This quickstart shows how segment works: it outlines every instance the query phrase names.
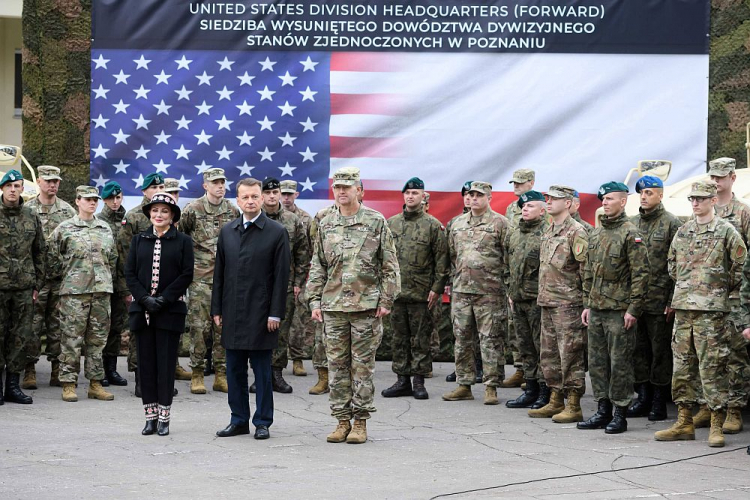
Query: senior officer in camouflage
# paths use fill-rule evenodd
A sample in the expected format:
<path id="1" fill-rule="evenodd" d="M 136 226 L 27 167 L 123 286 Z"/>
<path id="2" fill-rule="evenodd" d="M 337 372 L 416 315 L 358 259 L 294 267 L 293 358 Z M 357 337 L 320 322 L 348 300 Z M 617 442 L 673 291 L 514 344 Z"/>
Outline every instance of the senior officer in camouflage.
<path id="1" fill-rule="evenodd" d="M 327 438 L 327 442 L 361 444 L 367 440 L 366 421 L 375 410 L 373 399 L 374 394 L 373 373 L 375 365 L 375 354 L 382 337 L 382 320 L 389 314 L 400 291 L 400 279 L 398 261 L 392 235 L 382 214 L 362 205 L 358 200 L 361 190 L 359 169 L 348 167 L 338 170 L 334 175 L 332 185 L 338 208 L 321 220 L 314 244 L 315 249 L 307 289 L 313 319 L 324 324 L 324 335 L 330 375 L 330 404 L 333 417 L 339 421 L 337 427 Z M 354 426 L 349 422 L 353 416 Z"/>
<path id="2" fill-rule="evenodd" d="M 663 193 L 663 184 L 660 178 L 649 176 L 644 176 L 636 182 L 636 192 L 640 194 L 640 203 L 639 214 L 631 220 L 643 234 L 649 257 L 650 273 L 648 289 L 649 295 L 637 324 L 636 339 L 634 354 L 634 376 L 637 398 L 628 409 L 627 417 L 647 417 L 652 421 L 663 420 L 667 418 L 666 404 L 669 398 L 672 370 L 671 329 L 674 312 L 669 305 L 674 287 L 674 283 L 668 272 L 667 257 L 670 245 L 681 223 L 677 217 L 665 210 L 662 203 Z"/>
<path id="3" fill-rule="evenodd" d="M 656 432 L 655 439 L 659 441 L 692 440 L 695 434 L 691 407 L 703 398 L 712 412 L 708 442 L 710 447 L 723 447 L 725 442 L 722 428 L 726 417 L 726 410 L 729 399 L 729 377 L 727 360 L 731 351 L 731 337 L 735 332 L 727 320 L 732 307 L 731 297 L 741 283 L 741 272 L 747 251 L 740 235 L 729 222 L 716 215 L 714 208 L 717 202 L 717 184 L 709 180 L 693 183 L 689 198 L 695 216 L 680 227 L 670 247 L 668 258 L 669 273 L 675 283 L 671 306 L 676 310 L 674 330 L 672 336 L 673 363 L 672 390 L 673 401 L 678 405 L 678 420 L 671 428 Z"/>
<path id="4" fill-rule="evenodd" d="M 149 220 L 142 212 L 142 207 L 149 202 L 152 196 L 159 192 L 164 192 L 165 182 L 164 177 L 158 173 L 151 173 L 146 176 L 141 186 L 143 197 L 140 204 L 127 212 L 122 222 L 122 226 L 116 239 L 118 255 L 117 274 L 117 289 L 127 289 L 124 274 L 124 269 L 133 236 L 145 231 L 151 224 Z M 135 372 L 136 387 L 135 392 L 135 397 L 141 397 L 137 366 L 137 350 L 135 338 L 132 334 L 129 340 L 128 367 L 128 372 Z M 128 294 L 125 299 L 128 308 L 132 300 L 132 295 Z"/>
<path id="5" fill-rule="evenodd" d="M 581 218 L 579 211 L 581 203 L 580 196 L 579 192 L 574 190 L 571 205 L 569 209 L 569 213 L 571 217 L 585 228 L 587 232 L 591 232 L 594 228 L 591 224 Z"/>
<path id="6" fill-rule="evenodd" d="M 27 362 L 33 359 L 33 354 L 26 351 L 33 343 L 35 335 L 32 326 L 34 312 L 33 307 L 45 282 L 45 263 L 46 243 L 41 222 L 35 210 L 26 206 L 21 196 L 23 189 L 23 176 L 16 170 L 10 170 L 0 180 L 0 280 L 0 404 L 3 404 L 2 373 L 6 373 L 4 401 L 31 404 L 33 399 L 22 392 L 20 385 L 20 374 Z"/>
<path id="7" fill-rule="evenodd" d="M 22 387 L 26 389 L 37 389 L 35 365 L 40 358 L 42 337 L 46 335 L 46 355 L 52 366 L 50 381 L 50 386 L 60 386 L 59 380 L 60 328 L 60 321 L 58 313 L 61 279 L 61 270 L 48 266 L 45 283 L 34 306 L 34 318 L 33 322 L 34 342 L 30 347 L 32 359 L 26 365 Z M 39 188 L 39 195 L 28 202 L 27 206 L 36 212 L 41 222 L 45 238 L 48 240 L 56 227 L 62 222 L 71 218 L 76 214 L 76 210 L 57 196 L 61 180 L 60 169 L 53 166 L 38 166 L 37 171 L 37 184 Z"/>
<path id="8" fill-rule="evenodd" d="M 213 391 L 228 392 L 226 373 L 226 353 L 221 344 L 221 326 L 215 324 L 211 315 L 212 288 L 218 238 L 222 227 L 239 216 L 239 209 L 225 198 L 226 192 L 226 178 L 224 170 L 220 168 L 209 168 L 203 174 L 203 186 L 205 194 L 187 205 L 181 215 L 179 226 L 181 231 L 193 239 L 195 267 L 193 280 L 189 287 L 188 319 L 190 334 L 189 342 L 191 375 L 191 394 L 205 394 L 204 366 L 208 340 L 213 337 L 211 358 L 215 369 Z"/>
<path id="9" fill-rule="evenodd" d="M 105 377 L 102 381 L 103 386 L 113 385 L 118 386 L 127 386 L 127 381 L 117 371 L 117 361 L 120 349 L 122 331 L 126 328 L 128 320 L 128 313 L 124 298 L 129 295 L 129 291 L 115 280 L 110 302 L 111 314 L 110 329 L 102 355 Z M 116 181 L 109 181 L 104 186 L 101 194 L 104 204 L 102 211 L 95 216 L 109 225 L 115 242 L 126 212 L 122 204 L 123 196 L 121 186 Z"/>
<path id="10" fill-rule="evenodd" d="M 729 395 L 727 415 L 722 431 L 727 434 L 739 433 L 743 428 L 741 411 L 747 404 L 750 391 L 750 361 L 747 350 L 747 344 L 741 334 L 743 326 L 739 291 L 735 289 L 730 296 L 730 312 L 728 320 L 732 329 L 731 340 L 731 354 L 728 361 L 729 379 Z M 719 158 L 709 162 L 710 168 L 708 174 L 717 184 L 717 202 L 715 209 L 717 215 L 731 223 L 741 236 L 746 247 L 750 246 L 750 207 L 737 198 L 732 188 L 736 178 L 735 170 L 737 162 L 732 158 Z M 710 420 L 710 414 L 704 404 L 694 420 L 695 427 L 708 427 Z"/>
<path id="11" fill-rule="evenodd" d="M 100 381 L 104 378 L 102 354 L 110 327 L 110 296 L 113 291 L 113 276 L 117 266 L 117 251 L 112 233 L 108 225 L 94 216 L 100 197 L 96 187 L 79 185 L 76 189 L 76 203 L 79 214 L 60 224 L 51 235 L 48 256 L 49 264 L 63 269 L 63 280 L 60 292 L 60 315 L 67 320 L 61 324 L 60 380 L 62 384 L 62 399 L 67 402 L 77 402 L 76 386 L 80 369 L 81 348 L 85 345 L 86 353 L 84 372 L 90 382 L 88 393 L 89 399 L 114 400 L 114 395 L 105 391 Z"/>
<path id="12" fill-rule="evenodd" d="M 575 192 L 573 188 L 562 185 L 552 185 L 547 194 L 547 210 L 552 223 L 542 236 L 540 248 L 539 289 L 536 303 L 541 307 L 540 362 L 545 381 L 540 383 L 539 396 L 527 414 L 533 418 L 551 418 L 558 423 L 570 423 L 582 420 L 580 400 L 585 391 L 585 362 L 586 334 L 581 319 L 583 304 L 582 276 L 588 250 L 588 235 L 584 227 L 570 216 L 569 211 Z M 567 394 L 567 407 L 563 400 Z"/>
<path id="13" fill-rule="evenodd" d="M 384 397 L 412 396 L 416 399 L 429 399 L 423 380 L 432 370 L 432 360 L 430 345 L 433 323 L 430 309 L 434 308 L 441 298 L 449 270 L 447 239 L 443 226 L 436 218 L 424 212 L 424 181 L 415 177 L 408 180 L 402 190 L 404 201 L 403 212 L 388 219 L 388 225 L 392 233 L 398 258 L 401 282 L 401 292 L 394 304 L 390 318 L 393 332 L 393 371 L 397 376 L 397 383 L 381 392 Z"/>
<path id="14" fill-rule="evenodd" d="M 485 385 L 484 404 L 495 405 L 499 403 L 496 390 L 504 379 L 504 332 L 507 327 L 507 305 L 508 258 L 506 244 L 510 227 L 507 218 L 489 209 L 493 186 L 486 182 L 474 181 L 469 191 L 472 200 L 471 211 L 459 217 L 452 226 L 448 237 L 453 278 L 452 291 L 452 315 L 456 339 L 455 350 L 455 359 L 458 388 L 442 396 L 446 401 L 473 400 L 471 387 L 475 382 L 475 367 L 474 336 L 478 334 L 484 371 L 483 381 Z"/>
<path id="15" fill-rule="evenodd" d="M 526 408 L 531 406 L 539 397 L 539 382 L 543 381 L 543 375 L 539 367 L 540 357 L 540 330 L 541 310 L 537 303 L 539 284 L 540 247 L 543 234 L 549 225 L 545 217 L 546 201 L 543 194 L 534 190 L 530 190 L 520 196 L 517 203 L 522 209 L 521 218 L 516 226 L 511 229 L 507 243 L 510 275 L 508 295 L 510 299 L 520 358 L 523 364 L 523 371 L 526 383 L 526 388 L 520 397 L 506 402 L 507 408 Z"/>
<path id="16" fill-rule="evenodd" d="M 299 218 L 284 208 L 280 201 L 280 182 L 274 178 L 268 178 L 263 181 L 263 211 L 271 219 L 283 225 L 289 236 L 291 255 L 289 282 L 286 307 L 286 314 L 280 325 L 278 346 L 274 351 L 272 359 L 272 386 L 274 391 L 282 393 L 291 393 L 293 389 L 283 378 L 282 371 L 288 364 L 288 352 L 289 334 L 296 302 L 305 283 L 309 272 L 312 253 L 308 234 Z"/>
<path id="17" fill-rule="evenodd" d="M 643 235 L 628 218 L 624 211 L 627 200 L 628 187 L 618 182 L 610 182 L 601 186 L 598 194 L 605 215 L 602 219 L 602 226 L 591 232 L 583 282 L 584 298 L 583 324 L 588 327 L 589 370 L 595 398 L 598 403 L 598 411 L 589 419 L 576 425 L 580 429 L 599 429 L 604 427 L 607 434 L 627 432 L 627 409 L 631 401 L 633 389 L 633 355 L 636 325 L 645 303 L 649 276 L 648 250 L 643 241 Z M 616 406 L 612 419 L 612 405 Z"/>

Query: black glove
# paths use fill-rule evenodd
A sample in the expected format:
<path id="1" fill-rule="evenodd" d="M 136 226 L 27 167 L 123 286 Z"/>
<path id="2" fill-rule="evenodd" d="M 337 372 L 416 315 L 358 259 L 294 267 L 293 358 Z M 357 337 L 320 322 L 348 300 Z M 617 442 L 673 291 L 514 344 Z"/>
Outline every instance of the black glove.
<path id="1" fill-rule="evenodd" d="M 141 305 L 145 308 L 147 312 L 151 313 L 155 313 L 159 311 L 162 307 L 163 303 L 158 302 L 157 298 L 152 296 L 144 296 L 140 301 Z"/>
<path id="2" fill-rule="evenodd" d="M 155 298 L 155 302 L 158 308 L 157 311 L 161 310 L 166 304 L 165 300 L 163 296 L 158 296 L 156 297 Z"/>

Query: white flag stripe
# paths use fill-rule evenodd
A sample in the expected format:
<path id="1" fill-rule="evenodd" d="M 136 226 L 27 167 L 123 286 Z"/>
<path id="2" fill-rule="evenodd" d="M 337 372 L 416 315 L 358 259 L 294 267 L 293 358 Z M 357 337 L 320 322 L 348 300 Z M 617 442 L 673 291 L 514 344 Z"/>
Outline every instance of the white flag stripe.
<path id="1" fill-rule="evenodd" d="M 407 80 L 411 77 L 410 73 L 400 72 L 369 72 L 347 71 L 331 71 L 331 93 L 350 94 L 389 93 L 400 93 L 404 88 L 413 84 Z"/>
<path id="2" fill-rule="evenodd" d="M 331 136 L 354 137 L 398 137 L 403 135 L 406 128 L 407 117 L 400 117 L 380 115 L 362 114 L 347 114 L 345 115 L 332 115 L 330 121 L 329 132 Z"/>

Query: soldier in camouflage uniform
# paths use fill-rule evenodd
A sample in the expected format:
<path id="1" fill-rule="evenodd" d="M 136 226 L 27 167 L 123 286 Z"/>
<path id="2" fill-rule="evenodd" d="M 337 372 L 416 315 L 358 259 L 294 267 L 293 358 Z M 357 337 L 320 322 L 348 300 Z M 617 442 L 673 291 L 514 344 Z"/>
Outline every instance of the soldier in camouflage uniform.
<path id="1" fill-rule="evenodd" d="M 484 404 L 495 405 L 499 403 L 496 390 L 504 379 L 504 341 L 508 318 L 508 302 L 507 289 L 508 273 L 507 236 L 510 229 L 508 219 L 490 209 L 489 203 L 492 197 L 492 187 L 488 182 L 473 181 L 469 190 L 472 199 L 471 212 L 460 216 L 452 225 L 448 236 L 452 273 L 452 315 L 456 339 L 455 358 L 458 388 L 442 397 L 446 401 L 473 400 L 471 387 L 475 382 L 475 369 L 474 336 L 478 333 L 484 372 L 483 380 L 485 387 Z"/>
<path id="2" fill-rule="evenodd" d="M 164 178 L 164 187 L 165 185 L 164 192 L 169 194 L 178 202 L 181 190 L 179 183 L 179 180 L 174 178 Z"/>
<path id="3" fill-rule="evenodd" d="M 663 184 L 660 178 L 645 175 L 636 184 L 636 190 L 640 195 L 639 215 L 633 218 L 633 222 L 643 234 L 649 257 L 650 275 L 648 288 L 649 296 L 644 305 L 643 313 L 638 320 L 634 356 L 634 376 L 637 398 L 628 409 L 627 417 L 647 417 L 652 421 L 667 419 L 666 404 L 669 398 L 672 369 L 671 329 L 674 312 L 670 307 L 670 301 L 674 286 L 667 269 L 667 256 L 670 245 L 681 223 L 674 215 L 666 211 L 661 201 L 663 196 Z"/>
<path id="4" fill-rule="evenodd" d="M 731 334 L 731 354 L 728 361 L 729 381 L 729 396 L 726 419 L 722 431 L 727 434 L 739 433 L 743 428 L 741 411 L 747 404 L 750 391 L 750 361 L 747 350 L 747 343 L 741 334 L 743 327 L 739 290 L 734 290 L 730 296 L 730 312 L 728 318 Z M 731 223 L 741 236 L 746 247 L 750 246 L 750 207 L 738 199 L 733 192 L 732 187 L 736 179 L 735 169 L 736 161 L 732 158 L 719 158 L 709 162 L 710 169 L 708 174 L 717 184 L 717 202 L 715 209 L 718 216 Z M 705 405 L 693 421 L 696 427 L 709 426 L 710 416 Z"/>
<path id="5" fill-rule="evenodd" d="M 520 196 L 517 204 L 522 208 L 522 216 L 517 225 L 511 229 L 507 243 L 510 275 L 508 295 L 510 299 L 516 334 L 516 339 L 526 384 L 526 388 L 520 397 L 506 402 L 507 408 L 526 408 L 531 406 L 539 396 L 539 383 L 544 380 L 542 372 L 539 367 L 540 359 L 540 330 L 541 310 L 537 303 L 539 283 L 540 248 L 542 235 L 547 229 L 549 225 L 545 217 L 546 203 L 544 195 L 538 191 L 530 190 Z"/>
<path id="6" fill-rule="evenodd" d="M 637 321 L 643 309 L 647 291 L 649 275 L 648 252 L 641 233 L 625 214 L 628 187 L 618 182 L 609 182 L 600 187 L 598 195 L 605 215 L 602 219 L 602 226 L 591 232 L 583 282 L 584 298 L 583 324 L 588 327 L 589 371 L 596 401 L 599 407 L 595 415 L 585 421 L 577 424 L 578 429 L 604 429 L 607 434 L 615 434 L 627 431 L 626 412 L 631 400 L 633 388 L 633 354 Z M 613 419 L 611 413 L 613 403 L 616 407 Z"/>
<path id="7" fill-rule="evenodd" d="M 574 193 L 569 211 L 571 217 L 585 228 L 589 234 L 594 228 L 591 224 L 581 218 L 579 211 L 581 202 L 580 199 L 580 195 L 578 191 L 574 191 Z"/>
<path id="8" fill-rule="evenodd" d="M 716 215 L 714 208 L 717 202 L 717 184 L 710 180 L 694 182 L 689 196 L 695 216 L 680 227 L 671 245 L 668 256 L 669 273 L 675 283 L 671 306 L 676 310 L 674 331 L 672 337 L 673 363 L 672 396 L 679 409 L 678 420 L 671 428 L 656 432 L 655 439 L 661 441 L 690 440 L 695 439 L 692 411 L 692 406 L 704 398 L 711 411 L 711 422 L 708 442 L 711 447 L 724 447 L 723 426 L 729 399 L 730 381 L 727 362 L 731 351 L 731 336 L 735 334 L 733 327 L 726 323 L 733 304 L 731 298 L 743 279 L 741 274 L 747 251 L 741 236 L 729 222 Z"/>
<path id="9" fill-rule="evenodd" d="M 272 386 L 274 391 L 282 393 L 291 393 L 293 389 L 284 379 L 282 373 L 288 362 L 288 350 L 289 334 L 294 314 L 295 303 L 306 281 L 310 267 L 311 255 L 310 242 L 307 232 L 299 218 L 284 208 L 280 201 L 280 182 L 274 178 L 268 178 L 263 181 L 263 211 L 271 219 L 283 225 L 289 235 L 291 258 L 289 280 L 289 288 L 287 292 L 286 314 L 279 327 L 279 343 L 272 356 Z"/>
<path id="10" fill-rule="evenodd" d="M 6 373 L 4 401 L 31 404 L 33 399 L 21 391 L 20 374 L 29 361 L 33 360 L 35 353 L 28 350 L 34 343 L 35 335 L 32 327 L 34 302 L 45 282 L 45 262 L 46 244 L 41 222 L 35 210 L 26 206 L 21 195 L 23 191 L 23 176 L 16 170 L 9 170 L 0 181 L 1 196 L 0 201 L 0 404 L 3 404 L 2 375 Z"/>
<path id="11" fill-rule="evenodd" d="M 585 329 L 581 321 L 583 298 L 582 282 L 584 265 L 588 250 L 588 235 L 583 226 L 568 215 L 575 191 L 568 186 L 552 185 L 547 194 L 547 211 L 551 218 L 550 226 L 543 235 L 540 250 L 539 289 L 536 303 L 541 307 L 540 362 L 545 381 L 540 383 L 539 397 L 532 405 L 528 413 L 531 418 L 551 418 L 558 423 L 581 421 L 580 399 L 585 391 Z M 567 395 L 567 407 L 563 401 Z"/>
<path id="12" fill-rule="evenodd" d="M 127 328 L 128 318 L 128 312 L 125 303 L 125 299 L 130 292 L 115 280 L 110 303 L 111 313 L 109 334 L 102 355 L 105 377 L 102 381 L 103 386 L 113 385 L 118 386 L 127 386 L 127 381 L 117 371 L 117 360 L 120 349 L 122 331 Z M 101 191 L 104 204 L 101 212 L 97 214 L 97 218 L 108 224 L 115 240 L 116 240 L 126 212 L 122 204 L 123 196 L 121 187 L 116 181 L 108 181 Z"/>
<path id="13" fill-rule="evenodd" d="M 60 295 L 60 315 L 66 319 L 61 328 L 60 380 L 62 384 L 62 400 L 73 403 L 78 400 L 75 389 L 80 369 L 81 348 L 85 345 L 86 353 L 84 372 L 90 383 L 88 393 L 89 399 L 113 400 L 114 396 L 102 387 L 101 381 L 104 377 L 102 354 L 110 327 L 110 303 L 118 257 L 114 239 L 108 225 L 94 216 L 99 200 L 97 187 L 79 185 L 76 190 L 77 196 L 78 215 L 60 224 L 50 238 L 48 264 L 64 269 Z"/>
<path id="14" fill-rule="evenodd" d="M 423 380 L 432 370 L 432 359 L 430 347 L 430 338 L 433 328 L 431 311 L 441 299 L 449 269 L 447 241 L 444 228 L 436 218 L 424 212 L 424 182 L 417 177 L 409 179 L 402 190 L 405 202 L 403 212 L 388 219 L 388 225 L 393 236 L 398 258 L 401 281 L 401 292 L 394 304 L 390 319 L 393 332 L 393 370 L 397 377 L 397 383 L 381 392 L 384 397 L 412 396 L 416 399 L 429 399 Z M 415 380 L 412 388 L 411 375 Z"/>
<path id="15" fill-rule="evenodd" d="M 164 177 L 158 173 L 151 173 L 145 177 L 141 187 L 143 198 L 140 204 L 127 212 L 122 222 L 122 226 L 116 238 L 116 242 L 118 254 L 117 275 L 117 281 L 116 288 L 121 289 L 127 289 L 124 274 L 124 264 L 127 258 L 133 236 L 148 229 L 151 225 L 150 221 L 142 212 L 142 206 L 149 202 L 152 196 L 158 192 L 163 192 L 165 184 Z M 141 397 L 137 368 L 137 351 L 135 335 L 131 335 L 129 340 L 128 367 L 128 372 L 135 372 L 136 380 L 135 397 Z M 128 295 L 125 300 L 128 307 L 132 300 L 132 295 Z"/>
<path id="16" fill-rule="evenodd" d="M 366 421 L 375 410 L 373 402 L 374 391 L 373 376 L 376 350 L 381 339 L 383 318 L 389 314 L 400 291 L 399 267 L 392 235 L 382 214 L 358 203 L 358 197 L 362 191 L 358 168 L 347 167 L 339 170 L 334 174 L 332 186 L 338 207 L 321 220 L 315 234 L 313 259 L 307 289 L 313 319 L 324 324 L 324 336 L 330 374 L 330 403 L 332 414 L 338 421 L 337 427 L 327 438 L 327 442 L 361 444 L 367 440 Z M 354 426 L 349 422 L 353 416 Z"/>
<path id="17" fill-rule="evenodd" d="M 30 349 L 31 358 L 26 366 L 22 387 L 26 389 L 37 389 L 35 366 L 41 354 L 42 337 L 46 337 L 46 355 L 52 366 L 50 386 L 59 386 L 59 364 L 58 357 L 60 353 L 60 321 L 58 313 L 60 285 L 62 280 L 61 269 L 48 267 L 45 283 L 34 306 L 34 319 L 33 323 L 34 341 Z M 77 212 L 69 204 L 57 196 L 61 181 L 60 169 L 53 166 L 38 166 L 37 171 L 37 184 L 39 188 L 39 195 L 28 202 L 27 206 L 36 212 L 41 222 L 45 238 L 49 239 L 55 228 L 62 222 L 74 216 Z"/>

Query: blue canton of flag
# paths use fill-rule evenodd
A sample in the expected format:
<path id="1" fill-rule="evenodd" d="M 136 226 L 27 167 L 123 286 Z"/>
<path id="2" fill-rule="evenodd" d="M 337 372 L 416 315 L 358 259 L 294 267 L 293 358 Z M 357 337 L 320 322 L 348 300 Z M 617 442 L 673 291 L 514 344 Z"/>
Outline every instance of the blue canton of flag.
<path id="1" fill-rule="evenodd" d="M 101 188 L 109 179 L 119 182 L 126 196 L 140 196 L 143 178 L 153 171 L 179 180 L 182 197 L 195 198 L 203 196 L 202 173 L 210 167 L 224 168 L 229 192 L 236 181 L 244 177 L 290 179 L 297 180 L 301 198 L 327 198 L 330 157 L 329 127 L 330 107 L 330 61 L 328 53 L 172 51 L 95 50 L 92 54 L 91 135 L 91 183 Z"/>

